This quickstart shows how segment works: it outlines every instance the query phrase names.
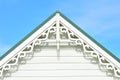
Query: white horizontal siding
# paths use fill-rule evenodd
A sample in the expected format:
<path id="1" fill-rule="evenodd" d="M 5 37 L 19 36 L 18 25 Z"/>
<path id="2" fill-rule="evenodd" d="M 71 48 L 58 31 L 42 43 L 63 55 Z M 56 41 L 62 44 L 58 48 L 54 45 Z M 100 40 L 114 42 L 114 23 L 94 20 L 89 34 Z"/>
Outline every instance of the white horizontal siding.
<path id="1" fill-rule="evenodd" d="M 41 77 L 39 76 L 44 77 L 46 77 L 49 76 L 47 77 L 52 76 L 59 76 L 57 77 L 61 76 L 65 77 L 63 76 L 87 76 L 85 77 L 90 76 L 100 76 L 105 77 L 105 74 L 103 73 L 101 73 L 97 70 L 42 70 L 36 69 L 38 70 L 25 70 L 19 71 L 14 75 L 19 76 L 24 76 L 22 77 L 27 76 L 31 76 L 36 77 L 34 76 Z"/>
<path id="2" fill-rule="evenodd" d="M 114 80 L 110 77 L 99 77 L 95 76 L 97 77 L 9 77 L 4 80 Z"/>
<path id="3" fill-rule="evenodd" d="M 81 57 L 78 56 L 77 58 L 77 56 L 75 57 L 70 56 L 66 57 L 62 57 L 58 58 L 61 60 L 59 61 L 57 59 L 57 57 L 51 56 L 52 57 L 47 56 L 47 57 L 44 56 L 40 57 L 41 56 L 32 58 L 32 60 L 31 61 L 27 61 L 27 63 L 38 63 L 47 62 L 73 62 L 77 63 L 75 62 L 81 63 L 90 63 L 90 61 L 89 60 L 85 60 L 84 57 L 79 56 Z M 34 62 L 34 61 L 35 61 L 36 62 Z M 84 61 L 85 62 L 83 62 L 83 61 Z"/>
<path id="4" fill-rule="evenodd" d="M 49 48 L 44 49 L 44 48 L 39 52 L 35 53 L 33 58 L 25 63 L 27 64 L 21 65 L 19 66 L 19 70 L 17 72 L 13 73 L 12 73 L 11 77 L 5 78 L 5 80 L 113 80 L 113 78 L 111 77 L 106 76 L 106 73 L 100 71 L 97 64 L 91 64 L 89 60 L 84 59 L 83 54 L 78 52 L 76 52 L 74 48 L 69 48 L 69 47 L 67 48 L 61 48 L 60 53 L 60 55 L 59 60 L 58 60 L 56 48 L 52 49 L 47 49 Z"/>
<path id="5" fill-rule="evenodd" d="M 45 63 L 35 64 L 37 63 L 33 64 L 30 64 L 20 65 L 19 70 L 22 69 L 98 69 L 98 66 L 96 65 L 91 65 L 90 63 L 88 64 L 89 63 L 85 64 L 71 63 L 63 63 L 49 62 L 47 63 L 43 62 Z"/>

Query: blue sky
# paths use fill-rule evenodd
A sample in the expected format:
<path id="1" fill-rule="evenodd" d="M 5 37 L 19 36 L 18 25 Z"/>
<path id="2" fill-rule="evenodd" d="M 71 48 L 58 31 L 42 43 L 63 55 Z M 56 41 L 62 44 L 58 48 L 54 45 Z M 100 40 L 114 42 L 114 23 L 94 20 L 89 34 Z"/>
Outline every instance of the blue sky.
<path id="1" fill-rule="evenodd" d="M 94 38 L 105 47 L 109 50 L 115 55 L 120 58 L 120 14 L 120 0 L 0 0 L 0 55 L 4 54 L 5 52 L 13 46 L 19 41 L 32 30 L 41 23 L 48 17 L 57 10 L 58 10 L 61 12 L 81 28 Z"/>

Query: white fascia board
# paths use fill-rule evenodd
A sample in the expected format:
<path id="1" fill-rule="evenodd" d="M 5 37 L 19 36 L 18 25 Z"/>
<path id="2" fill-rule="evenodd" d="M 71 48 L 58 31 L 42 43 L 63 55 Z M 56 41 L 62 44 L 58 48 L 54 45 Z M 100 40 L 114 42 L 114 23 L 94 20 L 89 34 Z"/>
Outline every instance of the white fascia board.
<path id="1" fill-rule="evenodd" d="M 49 27 L 49 25 L 50 25 L 56 21 L 58 19 L 60 19 L 58 20 L 62 22 L 69 27 L 69 29 L 70 29 L 78 35 L 83 39 L 85 39 L 83 40 L 87 42 L 85 43 L 87 43 L 93 48 L 97 51 L 99 52 L 106 58 L 111 62 L 112 62 L 112 64 L 116 65 L 118 68 L 120 65 L 120 63 L 116 60 L 110 55 L 96 44 L 81 32 L 78 30 L 71 24 L 62 17 L 61 17 L 59 13 L 55 13 L 57 14 L 53 17 L 46 23 L 42 26 L 28 38 L 17 47 L 6 56 L 0 61 L 0 66 L 1 66 L 6 63 L 8 63 L 6 62 L 10 60 L 8 59 L 10 59 L 17 54 L 21 52 L 19 51 L 22 51 L 26 45 L 28 45 L 31 41 L 32 43 L 32 39 L 33 41 L 36 37 L 37 36 Z"/>
<path id="2" fill-rule="evenodd" d="M 56 21 L 57 16 L 52 17 L 47 23 L 46 23 L 42 26 L 28 38 L 17 47 L 6 56 L 0 61 L 0 67 L 4 64 L 8 62 L 9 60 L 10 59 L 17 54 L 21 52 L 19 51 L 22 51 L 26 45 L 28 45 L 31 41 L 35 39 L 36 37 L 37 36 L 45 30 L 53 23 Z"/>
<path id="3" fill-rule="evenodd" d="M 81 32 L 78 30 L 71 24 L 62 17 L 60 16 L 59 18 L 61 22 L 62 22 L 67 25 L 70 29 L 78 35 L 83 39 L 85 40 L 83 41 L 85 41 L 93 48 L 99 52 L 107 59 L 119 68 L 120 68 L 119 65 L 120 67 L 120 63 L 116 60 L 110 55 L 101 48 L 91 40 Z"/>

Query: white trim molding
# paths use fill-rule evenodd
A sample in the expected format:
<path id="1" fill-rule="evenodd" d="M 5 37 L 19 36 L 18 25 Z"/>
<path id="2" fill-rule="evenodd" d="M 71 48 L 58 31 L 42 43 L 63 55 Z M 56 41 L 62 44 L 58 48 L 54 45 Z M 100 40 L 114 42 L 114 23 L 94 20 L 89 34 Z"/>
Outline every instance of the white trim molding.
<path id="1" fill-rule="evenodd" d="M 120 64 L 115 58 L 110 55 L 90 39 L 79 30 L 74 27 L 74 25 L 73 25 L 63 17 L 62 17 L 60 13 L 57 13 L 49 20 L 37 30 L 33 33 L 24 41 L 14 49 L 6 56 L 0 61 L 0 76 L 1 80 L 3 80 L 5 76 L 10 76 L 11 73 L 16 71 L 19 70 L 18 67 L 21 64 L 25 64 L 27 60 L 31 59 L 33 56 L 35 51 L 39 51 L 42 49 L 39 47 L 44 46 L 52 46 L 48 43 L 53 43 L 52 45 L 55 45 L 57 50 L 57 56 L 59 61 L 59 51 L 61 43 L 66 43 L 68 44 L 63 44 L 63 46 L 65 45 L 69 46 L 70 45 L 74 45 L 77 51 L 79 52 L 83 52 L 85 58 L 92 61 L 90 62 L 98 65 L 100 69 L 100 70 L 106 72 L 106 73 L 108 76 L 112 76 L 114 79 L 115 80 L 120 80 Z"/>

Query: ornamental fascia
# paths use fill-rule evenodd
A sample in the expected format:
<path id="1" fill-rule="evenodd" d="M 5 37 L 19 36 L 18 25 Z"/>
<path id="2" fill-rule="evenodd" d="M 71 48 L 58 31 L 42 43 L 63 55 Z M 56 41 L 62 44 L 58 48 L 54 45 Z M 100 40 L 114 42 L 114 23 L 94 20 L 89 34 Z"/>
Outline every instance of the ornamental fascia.
<path id="1" fill-rule="evenodd" d="M 70 80 L 76 79 L 74 80 L 82 80 L 80 79 L 87 80 L 97 80 L 95 79 L 102 80 L 120 80 L 120 60 L 109 51 L 101 45 L 94 39 L 79 27 L 76 25 L 60 12 L 56 12 L 31 32 L 24 38 L 13 47 L 0 58 L 0 80 L 22 80 L 51 80 L 59 80 L 63 79 Z"/>

